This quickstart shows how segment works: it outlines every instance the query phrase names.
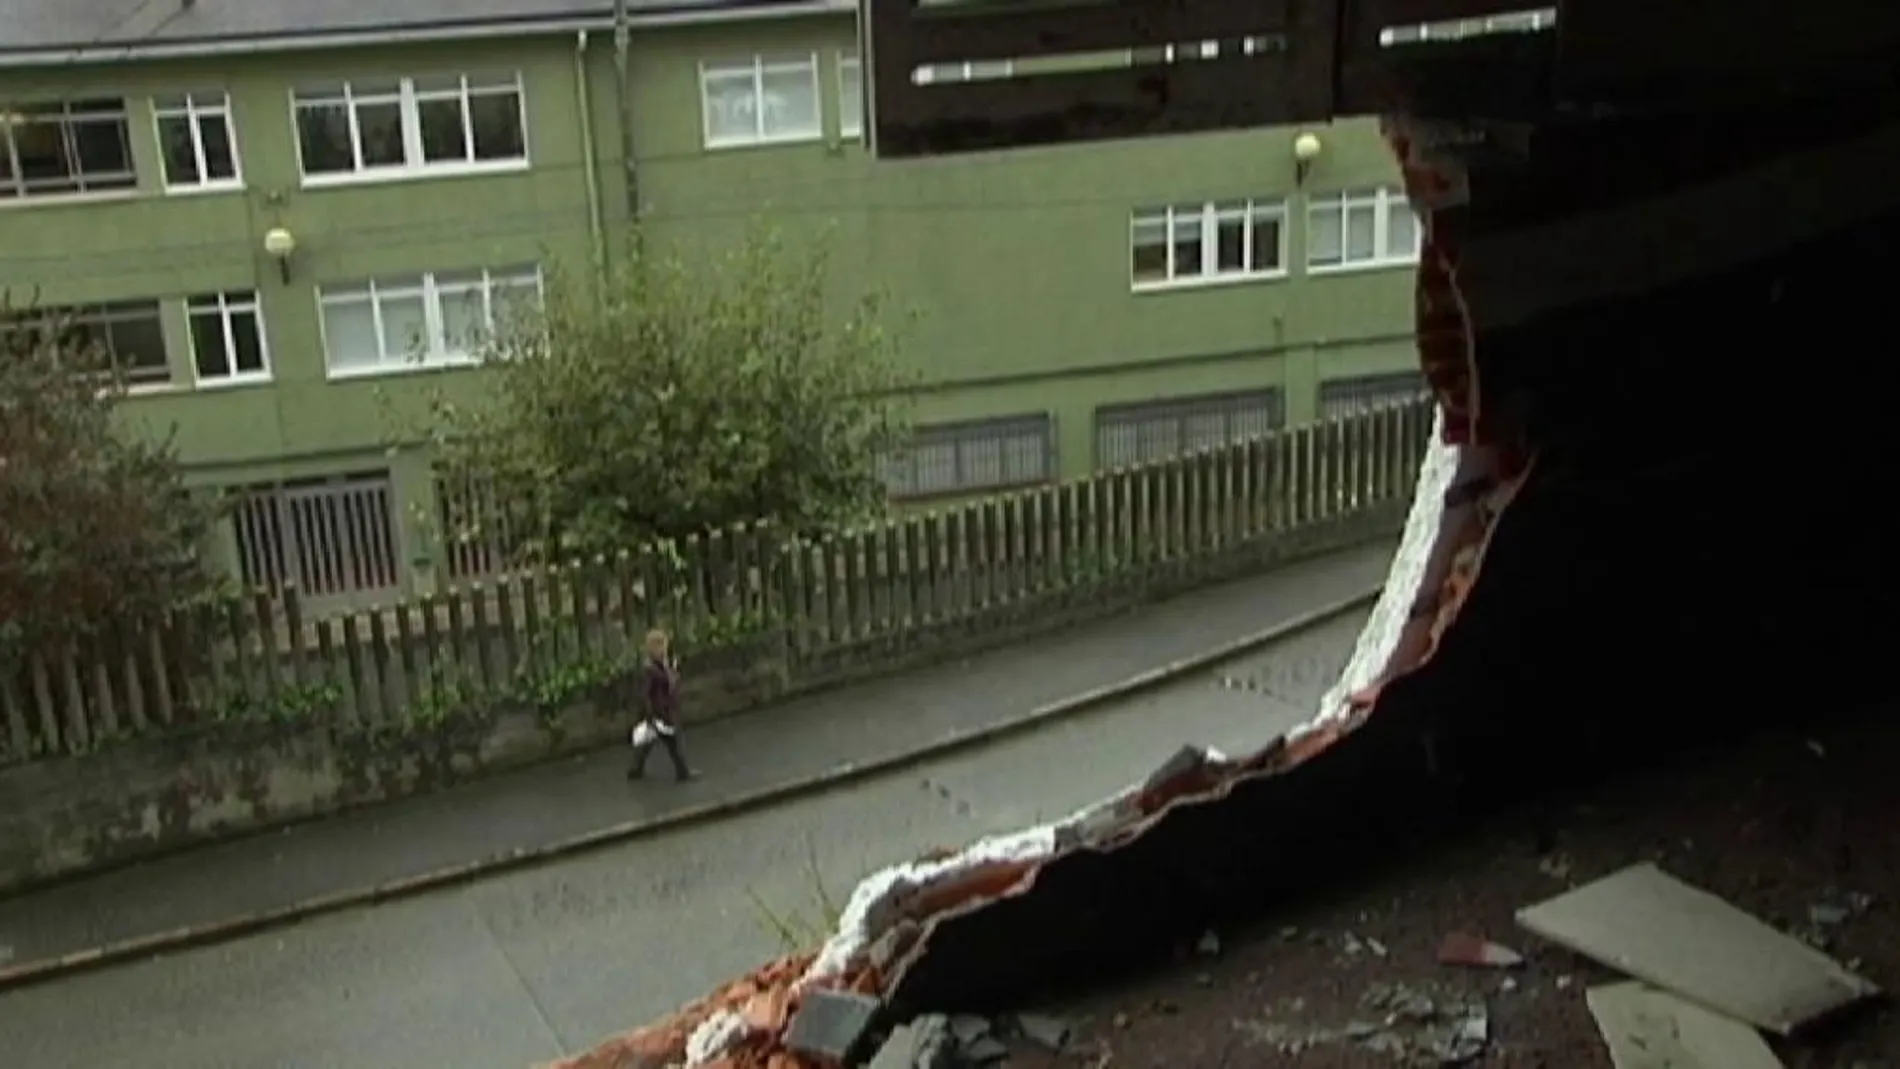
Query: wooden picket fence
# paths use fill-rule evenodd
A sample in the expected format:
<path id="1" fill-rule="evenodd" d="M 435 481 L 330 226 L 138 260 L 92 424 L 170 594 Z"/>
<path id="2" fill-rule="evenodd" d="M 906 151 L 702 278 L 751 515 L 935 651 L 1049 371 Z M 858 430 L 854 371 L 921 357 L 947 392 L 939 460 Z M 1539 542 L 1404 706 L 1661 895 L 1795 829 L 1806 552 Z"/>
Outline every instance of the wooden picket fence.
<path id="1" fill-rule="evenodd" d="M 979 627 L 998 610 L 1018 612 L 1051 593 L 1081 593 L 1216 556 L 1257 550 L 1267 540 L 1409 497 L 1431 426 L 1432 405 L 1420 399 L 1275 433 L 1218 449 L 988 499 L 816 539 L 789 537 L 764 525 L 750 525 L 604 559 L 501 576 L 386 607 L 310 619 L 294 589 L 263 591 L 174 615 L 165 626 L 135 634 L 112 632 L 0 675 L 0 764 L 89 751 L 108 741 L 215 722 L 323 718 L 370 730 L 412 728 L 510 688 L 534 700 L 559 701 L 563 686 L 594 685 L 633 660 L 649 627 L 666 626 L 686 651 L 766 639 L 793 665 L 866 644 L 924 641 L 944 626 Z"/>

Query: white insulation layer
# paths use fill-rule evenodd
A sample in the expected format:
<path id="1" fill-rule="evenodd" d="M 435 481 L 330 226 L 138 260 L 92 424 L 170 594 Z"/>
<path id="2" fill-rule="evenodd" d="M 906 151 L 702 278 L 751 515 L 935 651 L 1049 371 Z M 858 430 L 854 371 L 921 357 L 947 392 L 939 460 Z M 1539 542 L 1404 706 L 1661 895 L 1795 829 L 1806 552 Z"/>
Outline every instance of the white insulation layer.
<path id="1" fill-rule="evenodd" d="M 1323 695 L 1315 718 L 1292 732 L 1295 736 L 1349 713 L 1349 695 L 1375 682 L 1396 650 L 1431 563 L 1433 551 L 1440 535 L 1446 495 L 1459 468 L 1462 448 L 1442 442 L 1443 411 L 1437 411 L 1427 451 L 1422 462 L 1408 516 L 1380 596 L 1359 635 L 1352 654 L 1334 685 Z"/>
<path id="2" fill-rule="evenodd" d="M 1392 656 L 1426 573 L 1439 532 L 1445 497 L 1459 464 L 1460 448 L 1442 443 L 1442 410 L 1435 419 L 1428 450 L 1419 473 L 1411 509 L 1382 594 L 1355 644 L 1354 651 L 1338 682 L 1323 696 L 1314 718 L 1290 734 L 1297 735 L 1346 712 L 1348 694 L 1372 681 Z M 908 862 L 875 872 L 858 883 L 841 914 L 837 930 L 830 936 L 801 980 L 801 986 L 843 975 L 888 925 L 895 902 L 931 885 L 951 881 L 974 868 L 994 862 L 1038 861 L 1054 854 L 1059 831 L 1124 800 L 1139 787 L 1130 787 L 1061 821 L 1016 833 L 983 839 L 951 858 L 928 862 Z"/>

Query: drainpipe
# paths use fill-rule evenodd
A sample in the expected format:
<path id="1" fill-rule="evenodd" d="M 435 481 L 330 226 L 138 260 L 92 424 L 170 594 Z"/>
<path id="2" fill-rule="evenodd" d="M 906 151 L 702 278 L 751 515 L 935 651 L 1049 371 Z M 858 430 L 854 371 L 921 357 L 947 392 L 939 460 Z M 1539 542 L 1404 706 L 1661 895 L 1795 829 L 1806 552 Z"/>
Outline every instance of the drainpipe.
<path id="1" fill-rule="evenodd" d="M 574 64 L 577 89 L 577 99 L 589 221 L 591 252 L 597 274 L 605 271 L 606 257 L 602 201 L 599 180 L 596 129 L 586 62 L 586 52 L 589 40 L 588 30 L 578 30 Z"/>
<path id="2" fill-rule="evenodd" d="M 633 142 L 634 127 L 631 106 L 629 68 L 630 10 L 629 0 L 616 0 L 614 14 L 614 40 L 617 87 L 616 101 L 621 148 L 624 162 L 624 180 L 630 235 L 636 243 L 641 240 L 638 180 Z"/>

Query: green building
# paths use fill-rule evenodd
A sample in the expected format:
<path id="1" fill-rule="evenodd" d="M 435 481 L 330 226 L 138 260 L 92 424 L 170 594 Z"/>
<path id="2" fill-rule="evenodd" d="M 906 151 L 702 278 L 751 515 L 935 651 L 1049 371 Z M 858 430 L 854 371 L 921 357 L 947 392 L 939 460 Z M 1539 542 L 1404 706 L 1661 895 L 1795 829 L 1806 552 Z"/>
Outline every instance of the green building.
<path id="1" fill-rule="evenodd" d="M 623 55 L 605 0 L 429 0 L 348 11 L 290 2 L 0 0 L 0 288 L 77 312 L 133 376 L 124 417 L 153 434 L 174 434 L 195 481 L 247 491 L 220 549 L 246 580 L 295 583 L 317 601 L 370 601 L 483 567 L 480 553 L 447 553 L 430 531 L 439 491 L 424 455 L 387 449 L 388 434 L 436 388 L 469 381 L 465 334 L 509 288 L 538 286 L 547 262 L 611 248 L 635 204 L 655 239 L 718 246 L 763 213 L 791 229 L 828 227 L 840 292 L 878 284 L 921 313 L 909 353 L 922 373 L 915 448 L 889 466 L 894 499 L 919 501 L 1038 483 L 1254 432 L 1413 387 L 1412 273 L 1419 237 L 1388 154 L 1371 123 L 1185 137 L 906 162 L 878 162 L 865 150 L 855 10 L 834 3 L 636 2 Z M 961 79 L 1008 73 L 976 65 L 917 74 Z M 1293 144 L 1302 132 L 1319 138 L 1318 157 L 1296 164 Z"/>

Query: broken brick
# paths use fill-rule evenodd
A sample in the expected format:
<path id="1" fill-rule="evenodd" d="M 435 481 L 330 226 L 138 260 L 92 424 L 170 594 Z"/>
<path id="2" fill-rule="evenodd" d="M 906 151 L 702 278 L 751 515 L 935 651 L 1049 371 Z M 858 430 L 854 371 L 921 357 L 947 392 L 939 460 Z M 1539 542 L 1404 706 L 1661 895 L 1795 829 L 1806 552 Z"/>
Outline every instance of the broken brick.
<path id="1" fill-rule="evenodd" d="M 1437 960 L 1443 964 L 1485 968 L 1510 968 L 1521 964 L 1524 959 L 1520 954 L 1506 947 L 1466 932 L 1452 932 L 1445 937 L 1437 951 Z"/>
<path id="2" fill-rule="evenodd" d="M 784 1037 L 784 1046 L 794 1053 L 809 1055 L 825 1064 L 840 1066 L 848 1063 L 864 1044 L 868 1032 L 882 1006 L 878 999 L 851 992 L 823 989 L 807 992 Z"/>

